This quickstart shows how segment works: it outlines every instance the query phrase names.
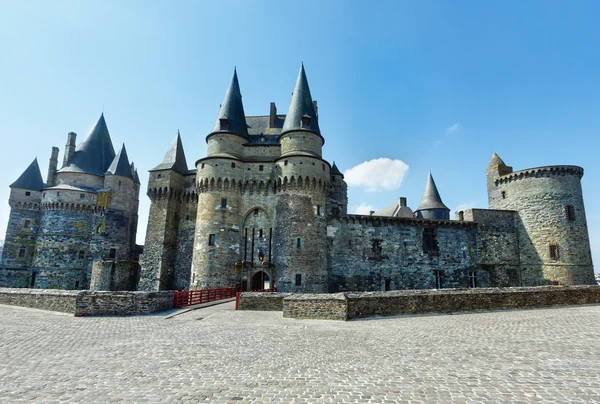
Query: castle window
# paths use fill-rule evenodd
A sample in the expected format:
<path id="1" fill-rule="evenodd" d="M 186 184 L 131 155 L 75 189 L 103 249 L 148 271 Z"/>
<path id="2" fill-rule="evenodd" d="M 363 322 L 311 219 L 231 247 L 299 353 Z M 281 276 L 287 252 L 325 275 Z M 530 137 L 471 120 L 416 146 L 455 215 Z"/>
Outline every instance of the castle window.
<path id="1" fill-rule="evenodd" d="M 109 255 L 108 258 L 112 259 L 116 258 L 116 250 L 115 248 L 111 248 L 109 251 Z"/>
<path id="2" fill-rule="evenodd" d="M 256 218 L 259 214 L 259 209 L 254 209 L 254 212 L 253 214 Z"/>
<path id="3" fill-rule="evenodd" d="M 302 274 L 296 274 L 295 277 L 295 286 L 298 287 L 302 286 Z"/>
<path id="4" fill-rule="evenodd" d="M 423 252 L 432 255 L 438 255 L 438 245 L 436 237 L 436 228 L 424 228 L 423 233 Z"/>
<path id="5" fill-rule="evenodd" d="M 323 162 L 322 167 L 323 171 L 325 171 L 325 165 Z"/>
<path id="6" fill-rule="evenodd" d="M 303 241 L 301 237 L 297 237 L 296 240 L 296 247 L 297 249 L 301 249 L 303 246 Z"/>
<path id="7" fill-rule="evenodd" d="M 25 194 L 26 196 L 30 196 L 32 194 L 28 191 L 26 191 Z"/>
<path id="8" fill-rule="evenodd" d="M 549 247 L 549 251 L 551 260 L 556 261 L 560 260 L 559 259 L 559 246 L 556 244 L 551 244 Z"/>
<path id="9" fill-rule="evenodd" d="M 85 199 L 85 194 L 80 194 L 80 199 Z"/>
<path id="10" fill-rule="evenodd" d="M 442 270 L 434 270 L 435 282 L 435 288 L 438 289 L 442 289 L 443 287 L 443 279 L 444 271 Z"/>
<path id="11" fill-rule="evenodd" d="M 80 282 L 78 281 L 76 281 L 75 284 L 75 288 L 78 289 L 79 287 Z"/>
<path id="12" fill-rule="evenodd" d="M 231 163 L 231 168 L 235 168 L 236 167 L 236 163 L 234 162 Z"/>
<path id="13" fill-rule="evenodd" d="M 185 220 L 188 221 L 190 220 L 190 215 L 186 215 L 186 216 Z"/>
<path id="14" fill-rule="evenodd" d="M 31 221 L 29 220 L 25 220 L 23 227 L 25 228 L 29 228 L 31 224 Z"/>
<path id="15" fill-rule="evenodd" d="M 288 160 L 285 160 L 284 162 L 284 166 L 287 166 L 288 164 Z"/>
<path id="16" fill-rule="evenodd" d="M 57 196 L 61 196 L 61 192 L 59 190 L 57 193 Z"/>
<path id="17" fill-rule="evenodd" d="M 157 179 L 158 179 L 162 178 L 162 174 L 157 174 Z"/>
<path id="18" fill-rule="evenodd" d="M 19 250 L 18 255 L 19 258 L 25 258 L 26 253 L 26 249 L 25 247 L 21 247 Z"/>
<path id="19" fill-rule="evenodd" d="M 80 250 L 78 253 L 78 259 L 80 260 L 85 258 L 85 252 L 84 250 Z"/>
<path id="20" fill-rule="evenodd" d="M 321 215 L 321 207 L 322 206 L 318 205 L 316 207 L 316 215 L 320 217 Z"/>
<path id="21" fill-rule="evenodd" d="M 335 218 L 336 217 L 340 215 L 340 209 L 338 207 L 334 207 L 333 209 L 332 207 L 332 214 Z"/>
<path id="22" fill-rule="evenodd" d="M 35 272 L 34 270 L 31 275 L 30 284 L 29 282 L 29 287 L 32 288 L 35 286 L 35 282 L 37 274 L 36 270 Z"/>
<path id="23" fill-rule="evenodd" d="M 469 287 L 474 288 L 478 287 L 478 275 L 477 271 L 473 270 L 472 270 L 468 272 L 468 277 Z"/>
<path id="24" fill-rule="evenodd" d="M 228 119 L 226 118 L 220 118 L 219 120 L 220 126 L 220 130 L 228 130 Z"/>
<path id="25" fill-rule="evenodd" d="M 227 207 L 227 200 L 226 198 L 222 198 L 221 201 L 221 207 L 222 209 L 226 209 Z"/>
<path id="26" fill-rule="evenodd" d="M 257 237 L 262 238 L 263 236 L 263 229 L 259 229 L 259 236 Z"/>
<path id="27" fill-rule="evenodd" d="M 568 221 L 573 221 L 575 220 L 575 210 L 573 205 L 565 205 L 565 213 Z"/>
<path id="28" fill-rule="evenodd" d="M 301 128 L 306 129 L 310 129 L 310 127 L 311 117 L 308 115 L 303 115 L 301 119 Z"/>
<path id="29" fill-rule="evenodd" d="M 216 239 L 216 235 L 215 234 L 211 234 L 209 235 L 208 244 L 210 246 L 214 246 L 215 244 Z"/>
<path id="30" fill-rule="evenodd" d="M 390 291 L 391 289 L 391 279 L 387 278 L 389 279 L 385 279 L 385 291 Z"/>
<path id="31" fill-rule="evenodd" d="M 502 197 L 502 199 L 506 199 L 506 191 L 502 191 L 501 193 Z"/>
<path id="32" fill-rule="evenodd" d="M 205 165 L 203 162 L 201 165 L 201 169 L 203 169 Z"/>
<path id="33" fill-rule="evenodd" d="M 259 171 L 263 171 L 264 169 L 264 165 L 259 165 Z"/>

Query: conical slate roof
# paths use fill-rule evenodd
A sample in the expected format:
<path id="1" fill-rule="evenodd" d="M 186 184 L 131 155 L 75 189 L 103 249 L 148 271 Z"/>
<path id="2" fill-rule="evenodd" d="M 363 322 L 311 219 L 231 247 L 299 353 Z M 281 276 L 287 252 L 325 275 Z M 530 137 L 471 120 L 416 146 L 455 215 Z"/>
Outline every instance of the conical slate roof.
<path id="1" fill-rule="evenodd" d="M 488 165 L 488 167 L 492 167 L 501 165 L 505 165 L 504 161 L 495 153 L 494 153 Z"/>
<path id="2" fill-rule="evenodd" d="M 416 211 L 424 210 L 433 209 L 449 209 L 442 201 L 438 190 L 430 172 L 428 178 L 423 196 L 420 204 Z"/>
<path id="3" fill-rule="evenodd" d="M 59 172 L 81 172 L 101 176 L 105 173 L 115 157 L 115 153 L 108 129 L 103 115 L 103 113 L 91 129 L 81 144 L 77 147 L 73 156 L 68 166 L 62 168 Z"/>
<path id="4" fill-rule="evenodd" d="M 117 175 L 133 179 L 131 168 L 125 147 L 124 143 L 119 153 L 115 157 L 112 162 L 105 174 Z"/>
<path id="5" fill-rule="evenodd" d="M 303 64 L 299 73 L 288 112 L 286 116 L 282 131 L 282 133 L 293 130 L 302 129 L 302 117 L 310 117 L 310 123 L 309 127 L 303 129 L 308 129 L 320 135 L 320 130 L 318 125 L 317 114 L 314 106 L 309 87 L 304 68 Z"/>
<path id="6" fill-rule="evenodd" d="M 247 125 L 246 123 L 241 94 L 236 69 L 234 69 L 234 73 L 231 81 L 220 109 L 215 123 L 212 132 L 230 132 L 246 138 L 248 137 Z M 221 119 L 227 119 L 228 121 L 227 129 L 221 129 Z"/>
<path id="7" fill-rule="evenodd" d="M 180 134 L 178 130 L 176 137 L 172 142 L 161 163 L 150 171 L 172 169 L 177 172 L 181 174 L 186 174 L 188 168 L 184 151 L 182 144 Z"/>
<path id="8" fill-rule="evenodd" d="M 334 161 L 330 171 L 332 175 L 341 175 L 343 178 L 343 175 L 339 170 Z"/>
<path id="9" fill-rule="evenodd" d="M 139 184 L 140 184 L 140 181 L 139 176 L 137 170 L 135 167 L 133 161 L 130 165 L 131 171 L 132 176 L 134 180 L 134 183 Z"/>
<path id="10" fill-rule="evenodd" d="M 42 190 L 45 186 L 38 163 L 37 158 L 36 157 L 33 161 L 17 180 L 10 185 L 10 188 L 18 188 L 22 189 L 38 191 Z"/>

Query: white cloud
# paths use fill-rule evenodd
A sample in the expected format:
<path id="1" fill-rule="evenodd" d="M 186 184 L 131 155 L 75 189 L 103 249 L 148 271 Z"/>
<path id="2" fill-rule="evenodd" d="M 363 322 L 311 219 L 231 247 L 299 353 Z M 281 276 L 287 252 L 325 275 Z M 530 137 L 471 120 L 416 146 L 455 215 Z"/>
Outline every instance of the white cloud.
<path id="1" fill-rule="evenodd" d="M 376 210 L 373 206 L 364 202 L 357 206 L 355 206 L 350 208 L 351 214 L 369 215 L 371 211 L 376 211 Z"/>
<path id="2" fill-rule="evenodd" d="M 350 186 L 357 186 L 362 187 L 368 192 L 373 192 L 395 190 L 399 188 L 404 178 L 408 172 L 409 166 L 401 160 L 394 160 L 387 158 L 380 158 L 367 161 L 362 163 L 345 171 L 344 174 L 346 182 Z"/>
<path id="3" fill-rule="evenodd" d="M 446 129 L 446 133 L 453 133 L 460 129 L 460 122 L 459 124 L 458 122 L 453 125 L 449 127 Z"/>

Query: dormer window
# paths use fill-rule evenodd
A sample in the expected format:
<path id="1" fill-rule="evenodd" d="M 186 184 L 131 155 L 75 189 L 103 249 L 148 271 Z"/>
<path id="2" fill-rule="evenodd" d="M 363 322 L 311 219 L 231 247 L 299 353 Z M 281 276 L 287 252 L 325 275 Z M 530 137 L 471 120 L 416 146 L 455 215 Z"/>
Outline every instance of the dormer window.
<path id="1" fill-rule="evenodd" d="M 220 118 L 219 120 L 220 126 L 220 130 L 228 130 L 228 119 L 226 118 Z"/>
<path id="2" fill-rule="evenodd" d="M 308 115 L 303 115 L 301 119 L 301 128 L 304 129 L 310 129 L 310 127 L 311 117 Z"/>

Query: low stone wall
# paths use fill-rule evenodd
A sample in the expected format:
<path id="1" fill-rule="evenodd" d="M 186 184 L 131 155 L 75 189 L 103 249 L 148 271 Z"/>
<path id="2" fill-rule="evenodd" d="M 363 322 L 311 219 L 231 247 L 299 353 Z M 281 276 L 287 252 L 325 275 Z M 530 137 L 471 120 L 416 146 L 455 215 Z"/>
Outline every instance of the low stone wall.
<path id="1" fill-rule="evenodd" d="M 14 288 L 0 288 L 0 304 L 12 305 L 40 309 L 69 313 L 75 313 L 76 309 L 76 302 L 79 291 L 52 290 L 40 289 Z"/>
<path id="2" fill-rule="evenodd" d="M 348 304 L 347 299 L 344 293 L 338 293 L 334 294 L 294 294 L 283 299 L 283 318 L 309 319 L 340 320 L 344 321 L 348 319 Z"/>
<path id="3" fill-rule="evenodd" d="M 173 291 L 149 292 L 111 292 L 89 291 L 74 291 L 16 288 L 0 288 L 0 304 L 4 304 L 70 313 L 76 316 L 125 315 L 148 314 L 173 309 Z"/>
<path id="4" fill-rule="evenodd" d="M 256 292 L 245 292 L 240 294 L 238 309 L 241 310 L 274 311 L 283 311 L 283 299 L 293 294 L 289 293 Z"/>
<path id="5" fill-rule="evenodd" d="M 173 308 L 174 291 L 151 292 L 143 291 L 129 292 L 123 291 L 119 292 L 101 291 L 82 291 L 78 294 L 75 316 L 93 316 L 106 315 L 117 316 L 143 314 L 148 314 L 156 312 L 168 310 Z"/>

